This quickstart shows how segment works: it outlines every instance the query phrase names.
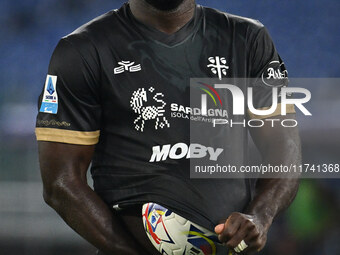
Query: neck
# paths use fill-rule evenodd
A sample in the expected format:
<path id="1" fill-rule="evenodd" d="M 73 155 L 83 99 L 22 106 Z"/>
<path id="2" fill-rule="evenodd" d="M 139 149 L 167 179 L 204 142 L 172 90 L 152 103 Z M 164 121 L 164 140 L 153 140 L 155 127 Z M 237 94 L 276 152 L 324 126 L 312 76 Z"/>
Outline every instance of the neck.
<path id="1" fill-rule="evenodd" d="M 155 8 L 143 0 L 130 0 L 129 3 L 131 11 L 134 17 L 141 22 L 145 24 L 155 28 L 160 31 L 169 34 L 173 34 L 185 25 L 193 17 L 195 10 L 195 0 L 184 0 L 176 9 L 169 11 L 162 11 Z"/>

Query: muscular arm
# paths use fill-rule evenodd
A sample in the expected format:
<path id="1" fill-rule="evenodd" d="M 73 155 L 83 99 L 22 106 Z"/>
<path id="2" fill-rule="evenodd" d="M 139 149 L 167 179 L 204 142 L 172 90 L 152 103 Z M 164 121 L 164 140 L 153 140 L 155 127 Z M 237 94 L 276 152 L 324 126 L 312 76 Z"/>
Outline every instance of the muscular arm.
<path id="1" fill-rule="evenodd" d="M 97 194 L 88 186 L 86 178 L 86 173 L 94 152 L 94 146 L 90 146 L 72 145 L 60 143 L 46 142 L 39 142 L 39 153 L 41 172 L 44 188 L 43 196 L 47 204 L 51 206 L 64 220 L 73 229 L 84 238 L 98 248 L 108 254 L 127 255 L 142 254 L 137 245 L 121 225 L 119 220 Z"/>
<path id="2" fill-rule="evenodd" d="M 272 128 L 267 126 L 259 129 L 252 128 L 251 133 L 254 141 L 262 155 L 262 162 L 266 165 L 284 165 L 288 166 L 301 164 L 301 156 L 300 139 L 298 129 L 278 126 L 279 127 Z M 261 215 L 269 220 L 269 224 L 275 217 L 275 216 L 288 207 L 294 199 L 298 189 L 299 183 L 298 175 L 294 175 L 289 178 L 280 179 L 278 178 L 272 179 L 268 178 L 264 179 L 264 178 L 258 180 L 256 186 L 256 194 L 254 199 L 249 206 L 246 212 L 250 214 Z M 290 114 L 284 118 L 295 119 L 294 114 Z"/>
<path id="3" fill-rule="evenodd" d="M 247 253 L 260 250 L 264 247 L 267 237 L 267 233 L 274 219 L 278 214 L 289 206 L 293 200 L 297 192 L 299 184 L 298 176 L 291 176 L 293 177 L 280 179 L 276 178 L 259 179 L 256 184 L 256 191 L 254 199 L 249 205 L 244 214 L 236 212 L 230 215 L 225 224 L 221 224 L 216 226 L 215 230 L 221 241 L 226 243 L 230 247 L 234 249 L 243 239 L 249 247 L 243 251 Z M 267 122 L 262 128 L 254 128 L 250 130 L 252 137 L 260 152 L 261 152 L 263 164 L 280 165 L 301 164 L 301 158 L 300 140 L 297 128 L 271 127 L 271 123 Z M 295 119 L 295 114 L 289 114 L 284 117 L 274 117 L 277 119 Z"/>

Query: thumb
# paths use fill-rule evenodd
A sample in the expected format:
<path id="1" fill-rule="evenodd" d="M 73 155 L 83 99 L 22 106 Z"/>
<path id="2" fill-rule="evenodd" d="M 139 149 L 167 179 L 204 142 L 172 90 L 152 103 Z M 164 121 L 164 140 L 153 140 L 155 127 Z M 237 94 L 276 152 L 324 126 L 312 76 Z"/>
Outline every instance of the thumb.
<path id="1" fill-rule="evenodd" d="M 218 234 L 222 233 L 224 229 L 225 224 L 224 226 L 224 224 L 220 224 L 216 226 L 215 229 L 215 233 Z"/>

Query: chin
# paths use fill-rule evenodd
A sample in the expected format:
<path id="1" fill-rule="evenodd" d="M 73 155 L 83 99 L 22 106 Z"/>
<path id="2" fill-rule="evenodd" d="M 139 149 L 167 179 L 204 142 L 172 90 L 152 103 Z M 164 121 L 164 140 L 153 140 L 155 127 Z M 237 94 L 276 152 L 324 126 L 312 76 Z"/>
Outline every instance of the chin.
<path id="1" fill-rule="evenodd" d="M 180 4 L 184 2 L 184 0 L 145 0 L 146 2 L 155 8 L 162 11 L 170 11 L 176 9 Z"/>

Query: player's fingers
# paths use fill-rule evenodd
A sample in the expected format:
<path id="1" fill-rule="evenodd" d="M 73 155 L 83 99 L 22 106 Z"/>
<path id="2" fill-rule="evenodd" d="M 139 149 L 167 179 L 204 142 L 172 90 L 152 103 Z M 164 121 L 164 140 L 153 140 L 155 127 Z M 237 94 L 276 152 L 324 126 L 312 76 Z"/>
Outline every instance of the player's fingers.
<path id="1" fill-rule="evenodd" d="M 248 226 L 247 239 L 247 240 L 252 241 L 253 241 L 261 237 L 261 232 L 257 229 L 255 225 L 251 225 L 253 226 Z"/>
<path id="2" fill-rule="evenodd" d="M 242 240 L 241 240 L 239 244 L 235 247 L 232 249 L 238 253 L 236 254 L 248 254 L 246 255 L 254 254 L 258 252 L 264 248 L 266 242 L 266 238 L 264 235 L 262 238 L 262 236 L 255 238 L 249 239 L 249 236 L 247 236 Z"/>
<path id="3" fill-rule="evenodd" d="M 228 218 L 226 221 L 225 225 L 224 223 L 224 228 L 222 232 L 218 235 L 219 240 L 223 243 L 225 243 L 233 237 L 240 227 L 242 220 L 241 214 L 239 213 L 232 213 Z"/>
<path id="4" fill-rule="evenodd" d="M 225 225 L 226 224 L 220 224 L 216 226 L 215 229 L 215 233 L 217 234 L 221 234 L 224 229 Z"/>
<path id="5" fill-rule="evenodd" d="M 264 248 L 266 241 L 266 235 L 259 235 L 261 236 L 254 237 L 250 239 L 249 240 L 249 236 L 246 237 L 245 242 L 247 243 L 248 247 L 244 251 L 245 254 L 253 254 L 254 252 L 258 252 Z"/>
<path id="6" fill-rule="evenodd" d="M 251 220 L 247 219 L 243 219 L 243 220 L 239 229 L 238 230 L 226 244 L 228 247 L 233 248 L 237 247 L 241 242 L 243 239 L 243 241 L 247 240 L 254 238 L 257 234 L 256 226 L 255 225 Z M 250 236 L 249 237 L 249 238 L 246 237 Z"/>

